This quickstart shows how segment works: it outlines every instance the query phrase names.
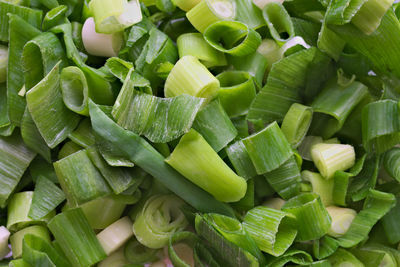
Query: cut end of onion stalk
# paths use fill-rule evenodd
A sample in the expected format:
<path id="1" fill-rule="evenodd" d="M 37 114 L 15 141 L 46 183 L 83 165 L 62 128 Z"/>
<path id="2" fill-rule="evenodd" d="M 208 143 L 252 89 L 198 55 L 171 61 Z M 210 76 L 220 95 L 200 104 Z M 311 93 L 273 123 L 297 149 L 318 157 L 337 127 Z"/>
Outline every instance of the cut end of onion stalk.
<path id="1" fill-rule="evenodd" d="M 334 206 L 331 206 L 326 208 L 332 220 L 331 226 L 328 232 L 329 235 L 337 238 L 345 234 L 348 230 L 357 214 L 355 210 L 347 208 L 342 208 Z"/>
<path id="2" fill-rule="evenodd" d="M 264 8 L 268 3 L 275 2 L 282 4 L 283 4 L 284 0 L 253 0 L 253 3 L 257 6 L 262 10 L 264 9 Z"/>
<path id="3" fill-rule="evenodd" d="M 132 221 L 127 217 L 123 217 L 112 224 L 98 234 L 97 233 L 97 237 L 100 243 L 107 255 L 111 254 L 117 250 L 127 241 L 133 236 Z"/>
<path id="4" fill-rule="evenodd" d="M 313 146 L 311 150 L 311 156 L 316 166 L 320 172 L 322 176 L 326 179 L 331 179 L 336 171 L 342 171 L 346 170 L 350 168 L 354 165 L 355 161 L 355 153 L 354 149 L 351 145 L 335 144 L 329 144 L 321 143 Z"/>
<path id="5" fill-rule="evenodd" d="M 220 87 L 220 83 L 216 77 L 196 58 L 192 56 L 184 56 L 174 66 L 167 78 L 164 91 L 166 97 L 173 97 L 185 94 L 210 100 L 217 96 Z"/>
<path id="6" fill-rule="evenodd" d="M 8 47 L 1 45 L 0 46 L 0 83 L 2 83 L 6 81 L 8 61 Z"/>
<path id="7" fill-rule="evenodd" d="M 113 57 L 117 56 L 122 45 L 123 39 L 122 33 L 118 32 L 113 34 L 104 34 L 96 32 L 94 19 L 91 17 L 86 20 L 83 26 L 82 33 L 82 37 L 83 43 L 87 52 L 92 55 L 104 57 Z"/>
<path id="8" fill-rule="evenodd" d="M 200 0 L 174 0 L 175 5 L 179 7 L 181 9 L 187 12 L 188 11 L 189 11 L 194 7 L 202 1 Z"/>
<path id="9" fill-rule="evenodd" d="M 2 226 L 0 226 L 0 260 L 2 260 L 10 251 L 9 247 L 8 246 L 8 240 L 10 236 L 10 233 L 6 227 Z"/>
<path id="10" fill-rule="evenodd" d="M 210 25 L 218 21 L 227 20 L 233 20 L 236 15 L 236 7 L 235 3 L 231 0 L 203 0 L 189 11 L 186 15 L 188 19 L 191 23 L 199 32 L 203 33 L 206 29 Z"/>

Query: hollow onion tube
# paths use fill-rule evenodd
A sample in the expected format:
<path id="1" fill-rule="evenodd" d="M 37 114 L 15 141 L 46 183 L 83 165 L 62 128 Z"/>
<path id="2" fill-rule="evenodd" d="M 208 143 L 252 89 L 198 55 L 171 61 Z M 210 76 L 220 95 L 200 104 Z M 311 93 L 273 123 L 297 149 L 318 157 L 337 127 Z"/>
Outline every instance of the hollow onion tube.
<path id="1" fill-rule="evenodd" d="M 281 209 L 286 212 L 291 213 L 295 216 L 297 220 L 298 234 L 296 238 L 297 241 L 302 241 L 313 240 L 317 239 L 321 237 L 327 233 L 330 227 L 331 223 L 331 219 L 320 198 L 317 194 L 313 193 L 304 193 L 287 201 Z"/>
<path id="2" fill-rule="evenodd" d="M 168 254 L 171 261 L 174 266 L 179 267 L 185 267 L 194 266 L 193 250 L 195 246 L 200 240 L 198 236 L 191 232 L 177 232 L 169 239 L 168 248 Z"/>
<path id="3" fill-rule="evenodd" d="M 272 37 L 274 39 L 281 45 L 293 37 L 295 33 L 293 24 L 290 16 L 286 10 L 283 5 L 277 2 L 273 1 L 265 5 L 263 9 L 263 15 Z"/>
<path id="4" fill-rule="evenodd" d="M 124 255 L 128 262 L 132 264 L 143 264 L 156 261 L 158 258 L 157 254 L 159 251 L 158 249 L 154 249 L 147 247 L 142 244 L 134 237 L 129 240 L 126 244 L 123 251 L 124 251 Z"/>
<path id="5" fill-rule="evenodd" d="M 200 63 L 198 59 L 192 56 L 184 56 L 174 66 L 167 78 L 164 90 L 165 97 L 171 97 L 178 96 L 182 94 L 187 94 L 193 96 L 205 98 L 210 100 L 217 96 L 220 85 L 219 81 L 211 73 L 204 65 Z"/>
<path id="6" fill-rule="evenodd" d="M 199 3 L 202 1 L 200 0 L 174 0 L 175 5 L 177 6 L 184 11 L 188 12 L 189 11 Z"/>
<path id="7" fill-rule="evenodd" d="M 6 81 L 7 75 L 8 57 L 8 47 L 1 45 L 0 46 L 0 83 L 2 83 Z"/>
<path id="8" fill-rule="evenodd" d="M 125 216 L 115 222 L 97 234 L 97 238 L 99 241 L 105 252 L 108 256 L 123 246 L 125 242 L 129 240 L 133 235 L 132 226 L 132 222 L 129 217 Z"/>
<path id="9" fill-rule="evenodd" d="M 198 132 L 192 129 L 181 138 L 179 143 L 175 149 L 165 161 L 189 180 L 214 196 L 217 200 L 225 202 L 233 202 L 238 201 L 243 198 L 246 192 L 247 186 L 245 179 L 235 174 L 226 164 Z"/>
<path id="10" fill-rule="evenodd" d="M 231 20 L 235 18 L 236 14 L 236 8 L 235 3 L 231 0 L 203 0 L 195 6 L 188 12 L 187 11 L 186 16 L 190 22 L 198 31 L 202 33 L 212 24 L 218 21 L 225 20 Z"/>
<path id="11" fill-rule="evenodd" d="M 50 243 L 51 242 L 49 230 L 46 227 L 42 226 L 36 225 L 34 226 L 27 227 L 13 234 L 10 238 L 11 247 L 13 254 L 13 258 L 17 258 L 21 257 L 22 253 L 24 235 L 31 234 L 39 237 Z"/>
<path id="12" fill-rule="evenodd" d="M 204 33 L 204 37 L 207 43 L 219 51 L 225 53 L 235 56 L 243 56 L 251 54 L 255 52 L 261 43 L 261 38 L 260 34 L 245 24 L 241 22 L 235 21 L 220 21 L 212 24 L 206 29 Z"/>
<path id="13" fill-rule="evenodd" d="M 243 220 L 243 225 L 245 229 L 256 242 L 259 248 L 263 251 L 274 256 L 280 256 L 291 246 L 295 239 L 297 234 L 296 223 L 295 217 L 291 214 L 270 208 L 259 206 L 248 211 Z"/>
<path id="14" fill-rule="evenodd" d="M 234 117 L 242 115 L 247 114 L 249 108 L 256 94 L 256 89 L 255 84 L 252 77 L 248 72 L 238 71 L 227 71 L 223 72 L 216 77 L 219 80 L 221 88 L 218 92 L 218 97 L 220 100 L 222 105 L 227 113 L 230 117 Z"/>
<path id="15" fill-rule="evenodd" d="M 108 57 L 112 57 L 117 56 L 120 49 L 122 45 L 123 38 L 120 32 L 115 33 L 111 34 L 107 34 L 97 33 L 95 29 L 95 23 L 93 18 L 88 18 L 85 22 L 83 26 L 82 33 L 82 37 L 83 43 L 85 48 L 88 53 L 97 56 Z"/>
<path id="16" fill-rule="evenodd" d="M 227 63 L 225 55 L 208 44 L 205 40 L 202 34 L 198 33 L 186 33 L 179 36 L 177 40 L 177 45 L 180 58 L 188 55 L 193 56 L 197 58 L 208 68 L 219 66 L 223 66 L 227 65 Z"/>
<path id="17" fill-rule="evenodd" d="M 294 103 L 290 108 L 284 118 L 281 127 L 282 131 L 293 148 L 295 148 L 300 145 L 304 138 L 311 124 L 312 116 L 313 112 L 311 108 L 297 103 Z"/>
<path id="18" fill-rule="evenodd" d="M 96 32 L 101 33 L 109 34 L 119 32 L 132 25 L 141 21 L 142 19 L 142 14 L 139 2 L 138 0 L 133 0 L 128 2 L 128 0 L 94 0 L 89 2 L 89 8 L 94 17 L 94 20 L 96 24 Z"/>
<path id="19" fill-rule="evenodd" d="M 326 179 L 331 179 L 336 171 L 343 171 L 348 169 L 352 167 L 355 163 L 355 154 L 354 147 L 350 145 L 336 144 L 329 144 L 321 143 L 313 146 L 311 150 L 311 154 L 313 161 L 323 177 Z"/>
<path id="20" fill-rule="evenodd" d="M 301 173 L 302 180 L 306 181 L 311 183 L 312 187 L 312 191 L 320 196 L 322 202 L 325 206 L 329 206 L 333 204 L 333 196 L 334 180 L 332 179 L 328 180 L 323 178 L 319 173 L 315 173 L 306 170 Z"/>
<path id="21" fill-rule="evenodd" d="M 8 242 L 10 235 L 10 233 L 6 227 L 2 226 L 0 226 L 0 260 L 2 260 L 10 251 L 9 247 L 8 246 Z"/>
<path id="22" fill-rule="evenodd" d="M 337 237 L 343 236 L 348 230 L 353 221 L 357 214 L 355 210 L 347 208 L 342 208 L 334 206 L 331 206 L 326 208 L 332 220 L 332 223 L 330 228 L 328 232 L 328 235 L 338 238 Z"/>
<path id="23" fill-rule="evenodd" d="M 133 224 L 133 231 L 138 241 L 147 247 L 155 249 L 161 248 L 168 244 L 168 240 L 175 232 L 183 230 L 187 224 L 186 218 L 179 208 L 183 205 L 183 201 L 174 195 L 156 195 L 147 200 L 142 209 L 138 214 Z"/>

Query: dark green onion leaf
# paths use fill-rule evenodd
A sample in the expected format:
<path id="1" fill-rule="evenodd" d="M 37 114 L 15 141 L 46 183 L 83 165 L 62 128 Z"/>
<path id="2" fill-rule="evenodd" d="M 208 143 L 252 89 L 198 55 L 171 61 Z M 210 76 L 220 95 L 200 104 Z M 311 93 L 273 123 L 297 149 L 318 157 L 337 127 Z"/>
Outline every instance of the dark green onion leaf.
<path id="1" fill-rule="evenodd" d="M 251 0 L 235 0 L 236 6 L 236 17 L 235 19 L 244 23 L 247 24 L 250 28 L 254 29 L 258 29 L 265 25 L 265 22 L 263 17 L 262 12 L 253 2 L 255 1 Z"/>
<path id="2" fill-rule="evenodd" d="M 248 153 L 245 146 L 244 145 L 242 140 L 240 140 L 235 143 L 231 145 L 226 148 L 226 152 L 229 158 L 229 159 L 238 175 L 248 180 L 256 176 L 257 176 L 257 174 L 256 170 Z"/>
<path id="3" fill-rule="evenodd" d="M 28 149 L 23 142 L 21 138 L 16 131 L 12 136 L 8 137 L 0 137 L 0 205 L 2 208 L 5 207 L 6 202 L 9 197 L 19 182 L 22 176 L 35 156 L 35 153 Z"/>
<path id="4" fill-rule="evenodd" d="M 144 264 L 149 262 L 153 262 L 157 260 L 158 260 L 157 253 L 159 250 L 149 248 L 143 245 L 139 242 L 138 243 L 137 239 L 134 237 L 129 240 L 125 246 L 124 251 L 125 258 L 132 264 Z M 177 232 L 179 233 L 177 234 L 181 233 L 183 232 Z"/>
<path id="5" fill-rule="evenodd" d="M 398 147 L 392 149 L 385 153 L 383 160 L 383 164 L 387 172 L 391 177 L 400 182 L 400 148 L 396 148 Z"/>
<path id="6" fill-rule="evenodd" d="M 365 266 L 360 260 L 356 258 L 353 254 L 348 251 L 341 248 L 339 248 L 335 253 L 328 258 L 332 266 L 350 265 L 356 267 L 361 267 Z"/>
<path id="7" fill-rule="evenodd" d="M 105 66 L 110 72 L 122 82 L 124 82 L 128 76 L 130 70 L 134 68 L 132 63 L 117 57 L 112 57 L 108 59 L 107 60 Z"/>
<path id="8" fill-rule="evenodd" d="M 234 66 L 235 70 L 248 72 L 253 77 L 255 82 L 258 87 L 257 89 L 262 87 L 268 66 L 268 62 L 266 58 L 259 53 L 255 52 L 245 56 L 240 57 L 232 56 L 228 57 L 228 62 Z"/>
<path id="9" fill-rule="evenodd" d="M 70 262 L 75 266 L 90 266 L 107 257 L 90 225 L 81 209 L 77 208 L 62 212 L 55 217 L 49 222 L 48 226 L 62 250 Z"/>
<path id="10" fill-rule="evenodd" d="M 18 258 L 21 257 L 23 248 L 23 242 L 24 236 L 29 235 L 33 235 L 38 237 L 48 242 L 49 243 L 51 242 L 49 230 L 45 227 L 40 225 L 33 225 L 35 226 L 30 226 L 23 229 L 13 234 L 10 238 L 10 243 L 12 248 L 13 256 L 14 258 Z"/>
<path id="11" fill-rule="evenodd" d="M 65 5 L 58 5 L 60 6 L 55 7 L 47 12 L 43 20 L 42 26 L 43 30 L 48 30 L 53 27 L 59 24 L 62 24 L 66 22 L 66 15 L 68 11 L 68 7 Z"/>
<path id="12" fill-rule="evenodd" d="M 311 256 L 311 255 L 304 251 L 295 249 L 289 249 L 286 253 L 279 257 L 273 259 L 266 265 L 269 267 L 282 267 L 286 265 L 288 263 L 293 263 L 297 265 L 307 265 L 311 264 L 313 260 Z"/>
<path id="13" fill-rule="evenodd" d="M 325 259 L 326 258 L 330 256 L 339 248 L 339 244 L 337 240 L 333 238 L 328 236 L 325 236 L 313 242 L 313 253 L 315 257 L 319 260 Z"/>
<path id="14" fill-rule="evenodd" d="M 386 234 L 386 236 L 391 244 L 395 244 L 399 242 L 400 240 L 400 224 L 398 223 L 400 220 L 400 199 L 398 196 L 396 199 L 396 206 L 392 209 L 382 218 L 382 222 L 383 228 Z"/>
<path id="15" fill-rule="evenodd" d="M 91 123 L 89 118 L 82 119 L 78 126 L 68 137 L 75 143 L 85 148 L 87 148 L 94 145 L 95 143 L 95 137 L 92 130 Z"/>

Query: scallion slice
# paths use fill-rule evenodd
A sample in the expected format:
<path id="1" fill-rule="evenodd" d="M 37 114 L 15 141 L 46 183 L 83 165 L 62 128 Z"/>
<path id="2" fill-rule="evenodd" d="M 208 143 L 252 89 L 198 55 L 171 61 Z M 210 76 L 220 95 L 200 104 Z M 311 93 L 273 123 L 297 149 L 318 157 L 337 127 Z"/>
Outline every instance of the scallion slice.
<path id="1" fill-rule="evenodd" d="M 23 241 L 25 236 L 28 235 L 33 235 L 37 236 L 50 243 L 51 242 L 49 230 L 46 227 L 38 225 L 33 225 L 35 226 L 30 226 L 23 229 L 17 232 L 16 232 L 10 236 L 10 241 L 14 259 L 15 258 L 18 258 L 22 256 L 23 251 Z"/>
<path id="2" fill-rule="evenodd" d="M 332 220 L 331 228 L 330 229 L 328 233 L 328 235 L 338 238 L 337 237 L 343 236 L 348 230 L 353 221 L 357 214 L 356 210 L 346 208 L 342 208 L 334 206 L 331 206 L 326 208 Z"/>
<path id="3" fill-rule="evenodd" d="M 109 226 L 99 233 L 98 232 L 97 237 L 100 243 L 107 255 L 110 255 L 124 245 L 124 243 L 130 239 L 133 235 L 132 226 L 132 221 L 127 217 L 123 217 Z"/>
<path id="4" fill-rule="evenodd" d="M 290 108 L 284 118 L 282 124 L 281 128 L 291 146 L 295 148 L 298 147 L 303 140 L 311 124 L 312 116 L 314 111 L 309 107 L 296 103 L 290 107 Z"/>
<path id="5" fill-rule="evenodd" d="M 9 254 L 10 250 L 8 246 L 8 242 L 10 235 L 10 233 L 6 227 L 2 226 L 0 226 L 0 260 L 2 260 L 4 258 Z"/>
<path id="6" fill-rule="evenodd" d="M 0 47 L 0 83 L 1 83 L 5 82 L 7 78 L 7 74 L 8 58 L 8 48 L 2 45 Z"/>

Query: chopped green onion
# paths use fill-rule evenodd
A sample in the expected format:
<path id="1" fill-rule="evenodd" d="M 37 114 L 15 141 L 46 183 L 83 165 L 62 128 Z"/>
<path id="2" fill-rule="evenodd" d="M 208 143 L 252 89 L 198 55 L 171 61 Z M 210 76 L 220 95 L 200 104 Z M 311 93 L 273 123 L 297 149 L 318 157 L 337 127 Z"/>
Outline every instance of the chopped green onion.
<path id="1" fill-rule="evenodd" d="M 286 212 L 291 213 L 296 217 L 297 221 L 298 234 L 296 240 L 301 241 L 315 240 L 321 237 L 327 233 L 330 227 L 331 223 L 331 219 L 320 198 L 317 194 L 313 193 L 303 193 L 287 201 L 281 209 Z"/>
<path id="2" fill-rule="evenodd" d="M 340 237 L 344 235 L 348 230 L 353 221 L 357 214 L 355 210 L 347 208 L 342 208 L 334 206 L 331 206 L 326 208 L 332 220 L 331 228 L 330 229 L 328 233 L 328 235 L 335 237 Z"/>
<path id="3" fill-rule="evenodd" d="M 386 152 L 383 160 L 383 164 L 388 174 L 393 178 L 398 181 L 400 181 L 400 148 L 396 147 Z"/>
<path id="4" fill-rule="evenodd" d="M 6 227 L 2 226 L 0 226 L 0 260 L 2 260 L 4 258 L 9 254 L 10 250 L 8 246 L 8 242 L 10 235 L 10 233 Z"/>
<path id="5" fill-rule="evenodd" d="M 94 20 L 96 24 L 96 28 L 95 28 L 98 33 L 105 33 L 107 34 L 119 32 L 141 21 L 142 19 L 142 14 L 139 2 L 138 0 L 134 0 L 130 1 L 126 0 L 94 0 L 89 2 L 89 8 L 94 16 Z"/>
<path id="6" fill-rule="evenodd" d="M 287 41 L 294 37 L 294 28 L 290 16 L 282 4 L 277 2 L 273 1 L 264 6 L 263 11 L 263 15 L 272 37 L 278 44 L 282 45 Z"/>
<path id="7" fill-rule="evenodd" d="M 261 88 L 264 81 L 269 62 L 258 52 L 253 52 L 255 53 L 240 57 L 232 56 L 228 57 L 229 63 L 233 65 L 236 70 L 241 71 L 245 71 L 249 73 L 253 77 L 258 89 Z"/>
<path id="8" fill-rule="evenodd" d="M 181 266 L 183 267 L 194 266 L 193 249 L 199 240 L 198 236 L 191 232 L 177 232 L 169 239 L 168 248 L 168 254 L 171 261 L 174 266 Z"/>
<path id="9" fill-rule="evenodd" d="M 335 144 L 329 144 L 321 143 L 313 146 L 311 150 L 311 155 L 314 162 L 321 174 L 325 179 L 331 179 L 336 171 L 343 171 L 348 169 L 352 167 L 355 163 L 355 153 L 354 149 L 351 145 Z"/>
<path id="10" fill-rule="evenodd" d="M 111 267 L 126 266 L 130 266 L 129 263 L 124 254 L 124 250 L 123 249 L 119 249 L 100 262 L 99 262 L 97 266 L 100 267 Z"/>
<path id="11" fill-rule="evenodd" d="M 236 7 L 235 3 L 231 0 L 203 0 L 192 8 L 185 14 L 190 22 L 198 31 L 202 33 L 212 24 L 219 21 L 224 20 L 231 20 L 235 18 L 236 14 Z"/>
<path id="12" fill-rule="evenodd" d="M 46 31 L 59 24 L 61 24 L 66 21 L 66 17 L 68 10 L 68 6 L 64 5 L 60 5 L 58 6 L 53 8 L 47 12 L 43 20 L 42 26 L 43 30 L 47 30 Z"/>
<path id="13" fill-rule="evenodd" d="M 296 265 L 309 265 L 311 264 L 313 260 L 311 256 L 311 255 L 304 251 L 295 249 L 289 249 L 286 253 L 279 257 L 274 258 L 269 262 L 268 266 L 271 267 L 281 267 L 286 266 L 287 263 L 293 263 Z"/>
<path id="14" fill-rule="evenodd" d="M 237 13 L 235 20 L 242 22 L 248 25 L 250 28 L 258 30 L 265 26 L 265 21 L 263 17 L 262 12 L 256 5 L 254 5 L 252 0 L 235 0 L 236 7 Z"/>
<path id="15" fill-rule="evenodd" d="M 319 239 L 314 241 L 313 246 L 313 253 L 316 258 L 320 260 L 328 257 L 335 253 L 338 248 L 339 248 L 339 244 L 337 240 L 333 238 L 326 235 L 325 236 Z"/>
<path id="16" fill-rule="evenodd" d="M 279 46 L 275 40 L 271 39 L 264 39 L 261 43 L 257 49 L 257 52 L 267 59 L 268 65 L 268 70 L 272 69 L 272 65 L 282 59 L 282 55 L 280 46 Z"/>
<path id="17" fill-rule="evenodd" d="M 261 38 L 260 34 L 255 31 L 245 24 L 237 21 L 220 21 L 212 24 L 205 30 L 204 35 L 205 40 L 213 47 L 219 51 L 225 53 L 235 56 L 243 56 L 251 54 L 255 52 L 261 43 Z"/>
<path id="18" fill-rule="evenodd" d="M 8 47 L 6 47 L 2 45 L 0 45 L 0 83 L 2 83 L 6 81 L 7 75 L 8 57 Z"/>
<path id="19" fill-rule="evenodd" d="M 285 204 L 285 200 L 284 200 L 280 198 L 270 198 L 262 204 L 264 206 L 268 208 L 280 210 L 283 206 Z"/>
<path id="20" fill-rule="evenodd" d="M 399 222 L 400 218 L 400 201 L 398 197 L 396 199 L 396 206 L 387 213 L 382 219 L 382 224 L 387 237 L 391 245 L 399 242 L 400 240 L 400 226 L 398 222 Z"/>
<path id="21" fill-rule="evenodd" d="M 70 262 L 75 266 L 90 266 L 106 258 L 106 255 L 90 225 L 81 209 L 77 208 L 68 210 L 61 213 L 56 216 L 49 222 L 48 226 L 62 250 Z"/>
<path id="22" fill-rule="evenodd" d="M 78 126 L 68 137 L 75 143 L 85 148 L 95 145 L 95 136 L 94 136 L 89 118 L 82 119 Z"/>
<path id="23" fill-rule="evenodd" d="M 197 58 L 208 68 L 219 66 L 223 66 L 227 64 L 227 62 L 224 54 L 211 46 L 206 42 L 202 34 L 198 33 L 187 33 L 179 36 L 177 40 L 177 45 L 180 58 L 188 55 L 193 56 Z"/>
<path id="24" fill-rule="evenodd" d="M 170 237 L 176 232 L 182 230 L 187 226 L 187 222 L 183 214 L 179 209 L 183 203 L 180 199 L 172 195 L 157 195 L 159 196 L 154 196 L 147 200 L 143 208 L 136 218 L 133 225 L 133 231 L 138 241 L 148 247 L 155 249 L 161 248 L 167 244 Z"/>
<path id="25" fill-rule="evenodd" d="M 177 6 L 181 9 L 187 12 L 189 11 L 199 3 L 202 1 L 200 0 L 174 0 L 175 5 Z"/>
<path id="26" fill-rule="evenodd" d="M 37 225 L 33 226 L 27 227 L 11 235 L 10 240 L 12 250 L 14 258 L 18 258 L 22 256 L 23 251 L 23 244 L 24 236 L 30 234 L 28 235 L 33 235 L 37 236 L 50 243 L 51 242 L 49 230 L 46 227 L 42 226 Z"/>
<path id="27" fill-rule="evenodd" d="M 120 58 L 116 57 L 112 57 L 107 59 L 105 66 L 110 72 L 122 82 L 124 82 L 128 76 L 130 70 L 134 68 L 133 64 Z"/>
<path id="28" fill-rule="evenodd" d="M 214 196 L 218 200 L 226 202 L 232 202 L 237 201 L 244 197 L 247 187 L 246 181 L 241 177 L 237 175 L 229 168 L 212 148 L 199 133 L 192 129 L 182 137 L 178 145 L 169 157 L 165 161 L 188 179 Z"/>
<path id="29" fill-rule="evenodd" d="M 138 242 L 136 238 L 131 238 L 127 243 L 125 246 L 124 251 L 125 258 L 127 259 L 129 263 L 134 264 L 142 264 L 155 261 L 158 260 L 157 254 L 159 250 L 149 248 L 143 245 L 139 242 Z"/>
<path id="30" fill-rule="evenodd" d="M 260 8 L 262 11 L 266 5 L 271 2 L 277 2 L 281 4 L 283 4 L 284 0 L 252 0 L 254 4 Z"/>
<path id="31" fill-rule="evenodd" d="M 333 203 L 333 199 L 332 201 L 333 196 L 334 180 L 332 179 L 328 180 L 323 178 L 319 173 L 316 173 L 308 171 L 303 171 L 301 174 L 302 180 L 306 181 L 311 183 L 312 187 L 312 191 L 320 196 L 322 202 L 326 207 L 332 205 Z"/>
<path id="32" fill-rule="evenodd" d="M 291 246 L 297 234 L 297 229 L 295 228 L 296 220 L 294 216 L 285 212 L 265 207 L 260 206 L 252 209 L 248 212 L 244 218 L 243 225 L 245 229 L 254 239 L 261 250 L 274 256 L 280 256 Z"/>
<path id="33" fill-rule="evenodd" d="M 247 180 L 257 176 L 257 174 L 256 170 L 248 153 L 241 139 L 226 148 L 226 152 L 229 158 L 229 159 L 238 175 L 246 179 Z"/>
<path id="34" fill-rule="evenodd" d="M 65 143 L 59 151 L 58 156 L 58 158 L 59 160 L 64 158 L 79 151 L 83 149 L 84 148 L 72 141 L 68 141 L 70 142 Z"/>
<path id="35" fill-rule="evenodd" d="M 97 56 L 110 57 L 117 56 L 120 49 L 123 41 L 123 37 L 120 32 L 113 33 L 111 34 L 97 33 L 95 29 L 95 23 L 93 18 L 88 18 L 85 22 L 83 26 L 82 33 L 82 38 L 85 49 L 91 54 Z"/>
<path id="36" fill-rule="evenodd" d="M 294 148 L 298 147 L 303 140 L 311 124 L 313 110 L 309 107 L 296 103 L 295 102 L 290 108 L 284 118 L 282 124 L 281 128 L 288 141 Z"/>
<path id="37" fill-rule="evenodd" d="M 310 161 L 312 161 L 311 152 L 312 147 L 317 144 L 322 143 L 324 142 L 323 138 L 319 136 L 306 136 L 303 140 L 299 147 L 298 146 L 298 151 L 302 158 L 302 159 Z"/>
<path id="38" fill-rule="evenodd" d="M 263 174 L 270 171 L 276 169 L 289 159 L 293 154 L 292 150 L 289 143 L 276 122 L 269 125 L 261 131 L 242 140 L 245 147 L 253 163 L 258 174 Z"/>
<path id="39" fill-rule="evenodd" d="M 348 266 L 358 267 L 362 267 L 365 266 L 362 262 L 358 260 L 355 256 L 346 250 L 339 248 L 333 255 L 328 258 L 328 259 L 333 267 Z"/>
<path id="40" fill-rule="evenodd" d="M 206 98 L 210 100 L 217 96 L 220 85 L 219 81 L 212 75 L 205 66 L 200 63 L 198 59 L 192 56 L 184 56 L 176 63 L 174 67 L 171 71 L 167 78 L 164 91 L 165 97 L 171 97 L 178 96 L 182 94 L 186 94 L 198 97 L 202 97 Z"/>
<path id="41" fill-rule="evenodd" d="M 129 240 L 133 235 L 132 227 L 132 223 L 129 217 L 123 217 L 109 226 L 99 233 L 98 232 L 97 237 L 100 243 L 107 255 L 109 255 L 116 251 L 123 246 L 125 242 Z"/>

